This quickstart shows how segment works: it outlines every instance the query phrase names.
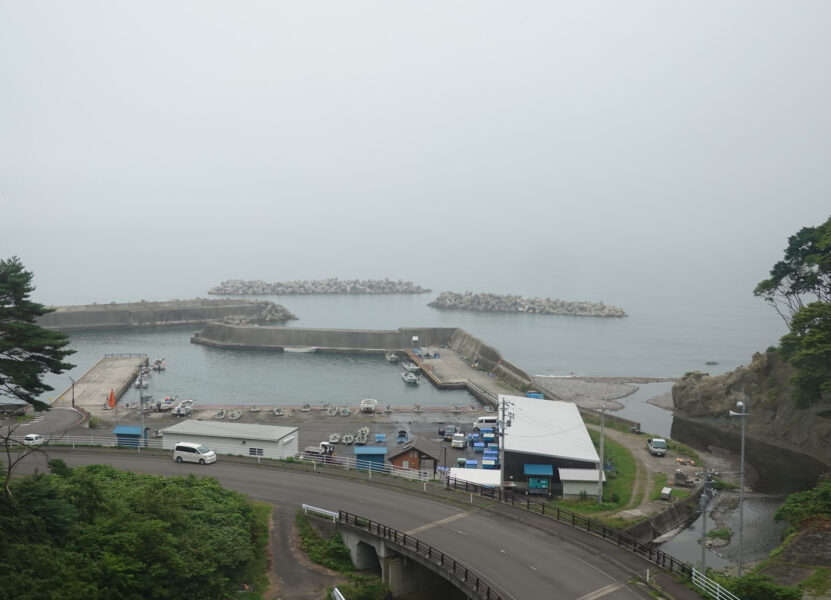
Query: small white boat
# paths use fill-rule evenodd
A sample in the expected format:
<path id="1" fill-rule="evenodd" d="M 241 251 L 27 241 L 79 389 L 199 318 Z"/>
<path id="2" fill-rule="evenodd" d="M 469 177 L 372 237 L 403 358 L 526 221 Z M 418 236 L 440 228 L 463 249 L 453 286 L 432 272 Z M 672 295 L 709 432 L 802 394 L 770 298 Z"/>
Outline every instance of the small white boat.
<path id="1" fill-rule="evenodd" d="M 348 417 L 350 414 L 350 409 L 347 407 L 342 407 L 340 410 L 340 415 L 346 417 Z"/>
<path id="2" fill-rule="evenodd" d="M 416 385 L 420 383 L 420 379 L 415 373 L 411 372 L 402 372 L 401 375 L 402 378 L 405 383 L 412 384 Z"/>
<path id="3" fill-rule="evenodd" d="M 238 420 L 242 415 L 242 411 L 238 410 L 234 410 L 236 411 L 232 411 L 229 415 L 229 419 L 232 420 Z"/>
<path id="4" fill-rule="evenodd" d="M 224 419 L 226 415 L 226 411 L 224 410 L 220 410 L 215 413 L 213 418 L 218 419 Z"/>
<path id="5" fill-rule="evenodd" d="M 249 408 L 249 412 L 258 412 L 261 410 L 260 406 L 257 405 L 253 405 Z"/>
<path id="6" fill-rule="evenodd" d="M 399 358 L 395 352 L 387 352 L 385 355 L 385 359 L 390 362 L 398 362 Z"/>
<path id="7" fill-rule="evenodd" d="M 313 353 L 317 351 L 317 347 L 283 347 L 284 352 L 297 353 Z"/>
<path id="8" fill-rule="evenodd" d="M 408 372 L 416 373 L 420 371 L 421 370 L 419 366 L 412 362 L 408 361 L 402 363 L 402 367 Z"/>
<path id="9" fill-rule="evenodd" d="M 330 405 L 326 410 L 326 414 L 329 416 L 337 416 L 338 412 L 338 408 L 336 406 Z"/>
<path id="10" fill-rule="evenodd" d="M 311 406 L 308 402 L 301 407 L 301 412 L 310 412 L 311 410 Z"/>
<path id="11" fill-rule="evenodd" d="M 273 408 L 273 414 L 278 417 L 283 416 L 283 411 L 282 407 L 278 406 L 277 406 Z"/>
<path id="12" fill-rule="evenodd" d="M 378 401 L 375 399 L 368 398 L 361 401 L 360 406 L 360 412 L 365 413 L 374 413 L 377 407 Z"/>
<path id="13" fill-rule="evenodd" d="M 354 437 L 352 433 L 347 433 L 342 435 L 341 441 L 343 444 L 350 445 L 354 442 Z"/>
<path id="14" fill-rule="evenodd" d="M 340 434 L 338 433 L 331 433 L 328 437 L 328 441 L 333 444 L 336 444 L 340 442 L 341 438 Z"/>

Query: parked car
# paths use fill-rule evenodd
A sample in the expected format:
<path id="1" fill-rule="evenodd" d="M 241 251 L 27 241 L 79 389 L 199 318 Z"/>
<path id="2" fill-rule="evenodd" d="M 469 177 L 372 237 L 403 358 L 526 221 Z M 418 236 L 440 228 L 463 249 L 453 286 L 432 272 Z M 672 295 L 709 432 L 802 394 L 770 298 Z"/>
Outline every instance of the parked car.
<path id="1" fill-rule="evenodd" d="M 46 442 L 43 436 L 39 434 L 27 434 L 23 439 L 23 444 L 29 446 L 37 446 L 42 445 Z"/>
<path id="2" fill-rule="evenodd" d="M 174 446 L 173 456 L 176 462 L 180 463 L 185 462 L 195 462 L 201 464 L 209 464 L 216 461 L 216 455 L 214 451 L 200 444 L 183 442 L 179 442 Z"/>
<path id="3" fill-rule="evenodd" d="M 454 434 L 460 432 L 460 428 L 457 428 L 457 425 L 449 424 L 444 427 L 443 439 L 446 441 L 451 441 Z"/>

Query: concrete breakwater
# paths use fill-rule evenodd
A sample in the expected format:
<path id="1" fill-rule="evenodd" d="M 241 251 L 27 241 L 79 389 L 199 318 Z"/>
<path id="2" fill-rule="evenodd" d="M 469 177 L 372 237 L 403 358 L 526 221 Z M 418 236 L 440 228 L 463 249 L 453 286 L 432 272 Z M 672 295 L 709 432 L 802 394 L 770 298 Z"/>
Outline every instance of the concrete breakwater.
<path id="1" fill-rule="evenodd" d="M 432 302 L 427 306 L 447 310 L 466 310 L 482 312 L 520 312 L 542 314 L 602 317 L 625 317 L 626 313 L 620 308 L 606 305 L 602 302 L 572 302 L 548 298 L 529 298 L 516 295 L 501 295 L 486 293 L 457 293 L 448 291 L 442 293 Z"/>
<path id="2" fill-rule="evenodd" d="M 197 299 L 187 300 L 172 300 L 164 302 L 145 302 L 100 304 L 54 307 L 54 311 L 39 318 L 37 323 L 44 328 L 64 331 L 98 329 L 119 329 L 207 323 L 213 321 L 227 321 L 233 323 L 268 322 L 282 322 L 298 318 L 282 306 L 272 302 L 235 299 Z"/>
<path id="3" fill-rule="evenodd" d="M 299 280 L 286 282 L 268 283 L 261 280 L 249 281 L 234 279 L 225 281 L 207 292 L 213 295 L 315 295 L 338 294 L 415 294 L 428 293 L 432 290 L 423 288 L 410 281 L 384 279 L 380 280 L 341 280 L 336 278 L 321 280 Z"/>

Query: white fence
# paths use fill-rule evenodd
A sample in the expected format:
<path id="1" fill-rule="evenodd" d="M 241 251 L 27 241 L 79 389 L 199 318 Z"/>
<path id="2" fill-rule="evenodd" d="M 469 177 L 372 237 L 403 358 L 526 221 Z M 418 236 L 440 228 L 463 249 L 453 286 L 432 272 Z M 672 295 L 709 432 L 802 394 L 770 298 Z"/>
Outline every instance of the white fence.
<path id="1" fill-rule="evenodd" d="M 702 573 L 696 569 L 692 569 L 691 582 L 698 588 L 703 591 L 716 600 L 742 600 L 726 589 L 718 583 L 708 578 Z"/>
<path id="2" fill-rule="evenodd" d="M 348 456 L 322 456 L 313 458 L 299 454 L 286 453 L 281 459 L 311 464 L 314 470 L 321 468 L 336 468 L 366 472 L 371 480 L 373 475 L 388 475 L 425 483 L 433 478 L 433 474 L 428 471 L 400 468 L 387 463 L 377 463 Z M 101 433 L 101 435 L 77 436 L 56 436 L 45 439 L 47 446 L 64 447 L 120 447 L 115 436 Z M 209 446 L 219 455 L 231 455 L 254 459 L 259 463 L 269 459 L 257 454 L 240 454 L 241 448 L 237 443 L 225 444 L 218 442 Z M 161 438 L 148 438 L 143 445 L 121 444 L 121 448 L 132 449 L 140 453 L 142 449 L 150 449 L 163 450 Z M 10 441 L 23 445 L 23 437 L 13 437 Z"/>

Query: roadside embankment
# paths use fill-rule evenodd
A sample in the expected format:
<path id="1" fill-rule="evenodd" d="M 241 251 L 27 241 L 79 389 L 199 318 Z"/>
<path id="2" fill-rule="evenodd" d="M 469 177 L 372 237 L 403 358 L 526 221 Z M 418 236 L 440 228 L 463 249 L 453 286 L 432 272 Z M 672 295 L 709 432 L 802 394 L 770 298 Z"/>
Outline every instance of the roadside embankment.
<path id="1" fill-rule="evenodd" d="M 172 300 L 164 302 L 146 302 L 99 304 L 53 307 L 55 311 L 38 318 L 38 324 L 44 328 L 65 331 L 99 329 L 118 329 L 197 324 L 223 320 L 231 320 L 237 322 L 283 322 L 297 317 L 283 307 L 272 302 L 237 299 L 197 299 L 187 300 Z"/>

